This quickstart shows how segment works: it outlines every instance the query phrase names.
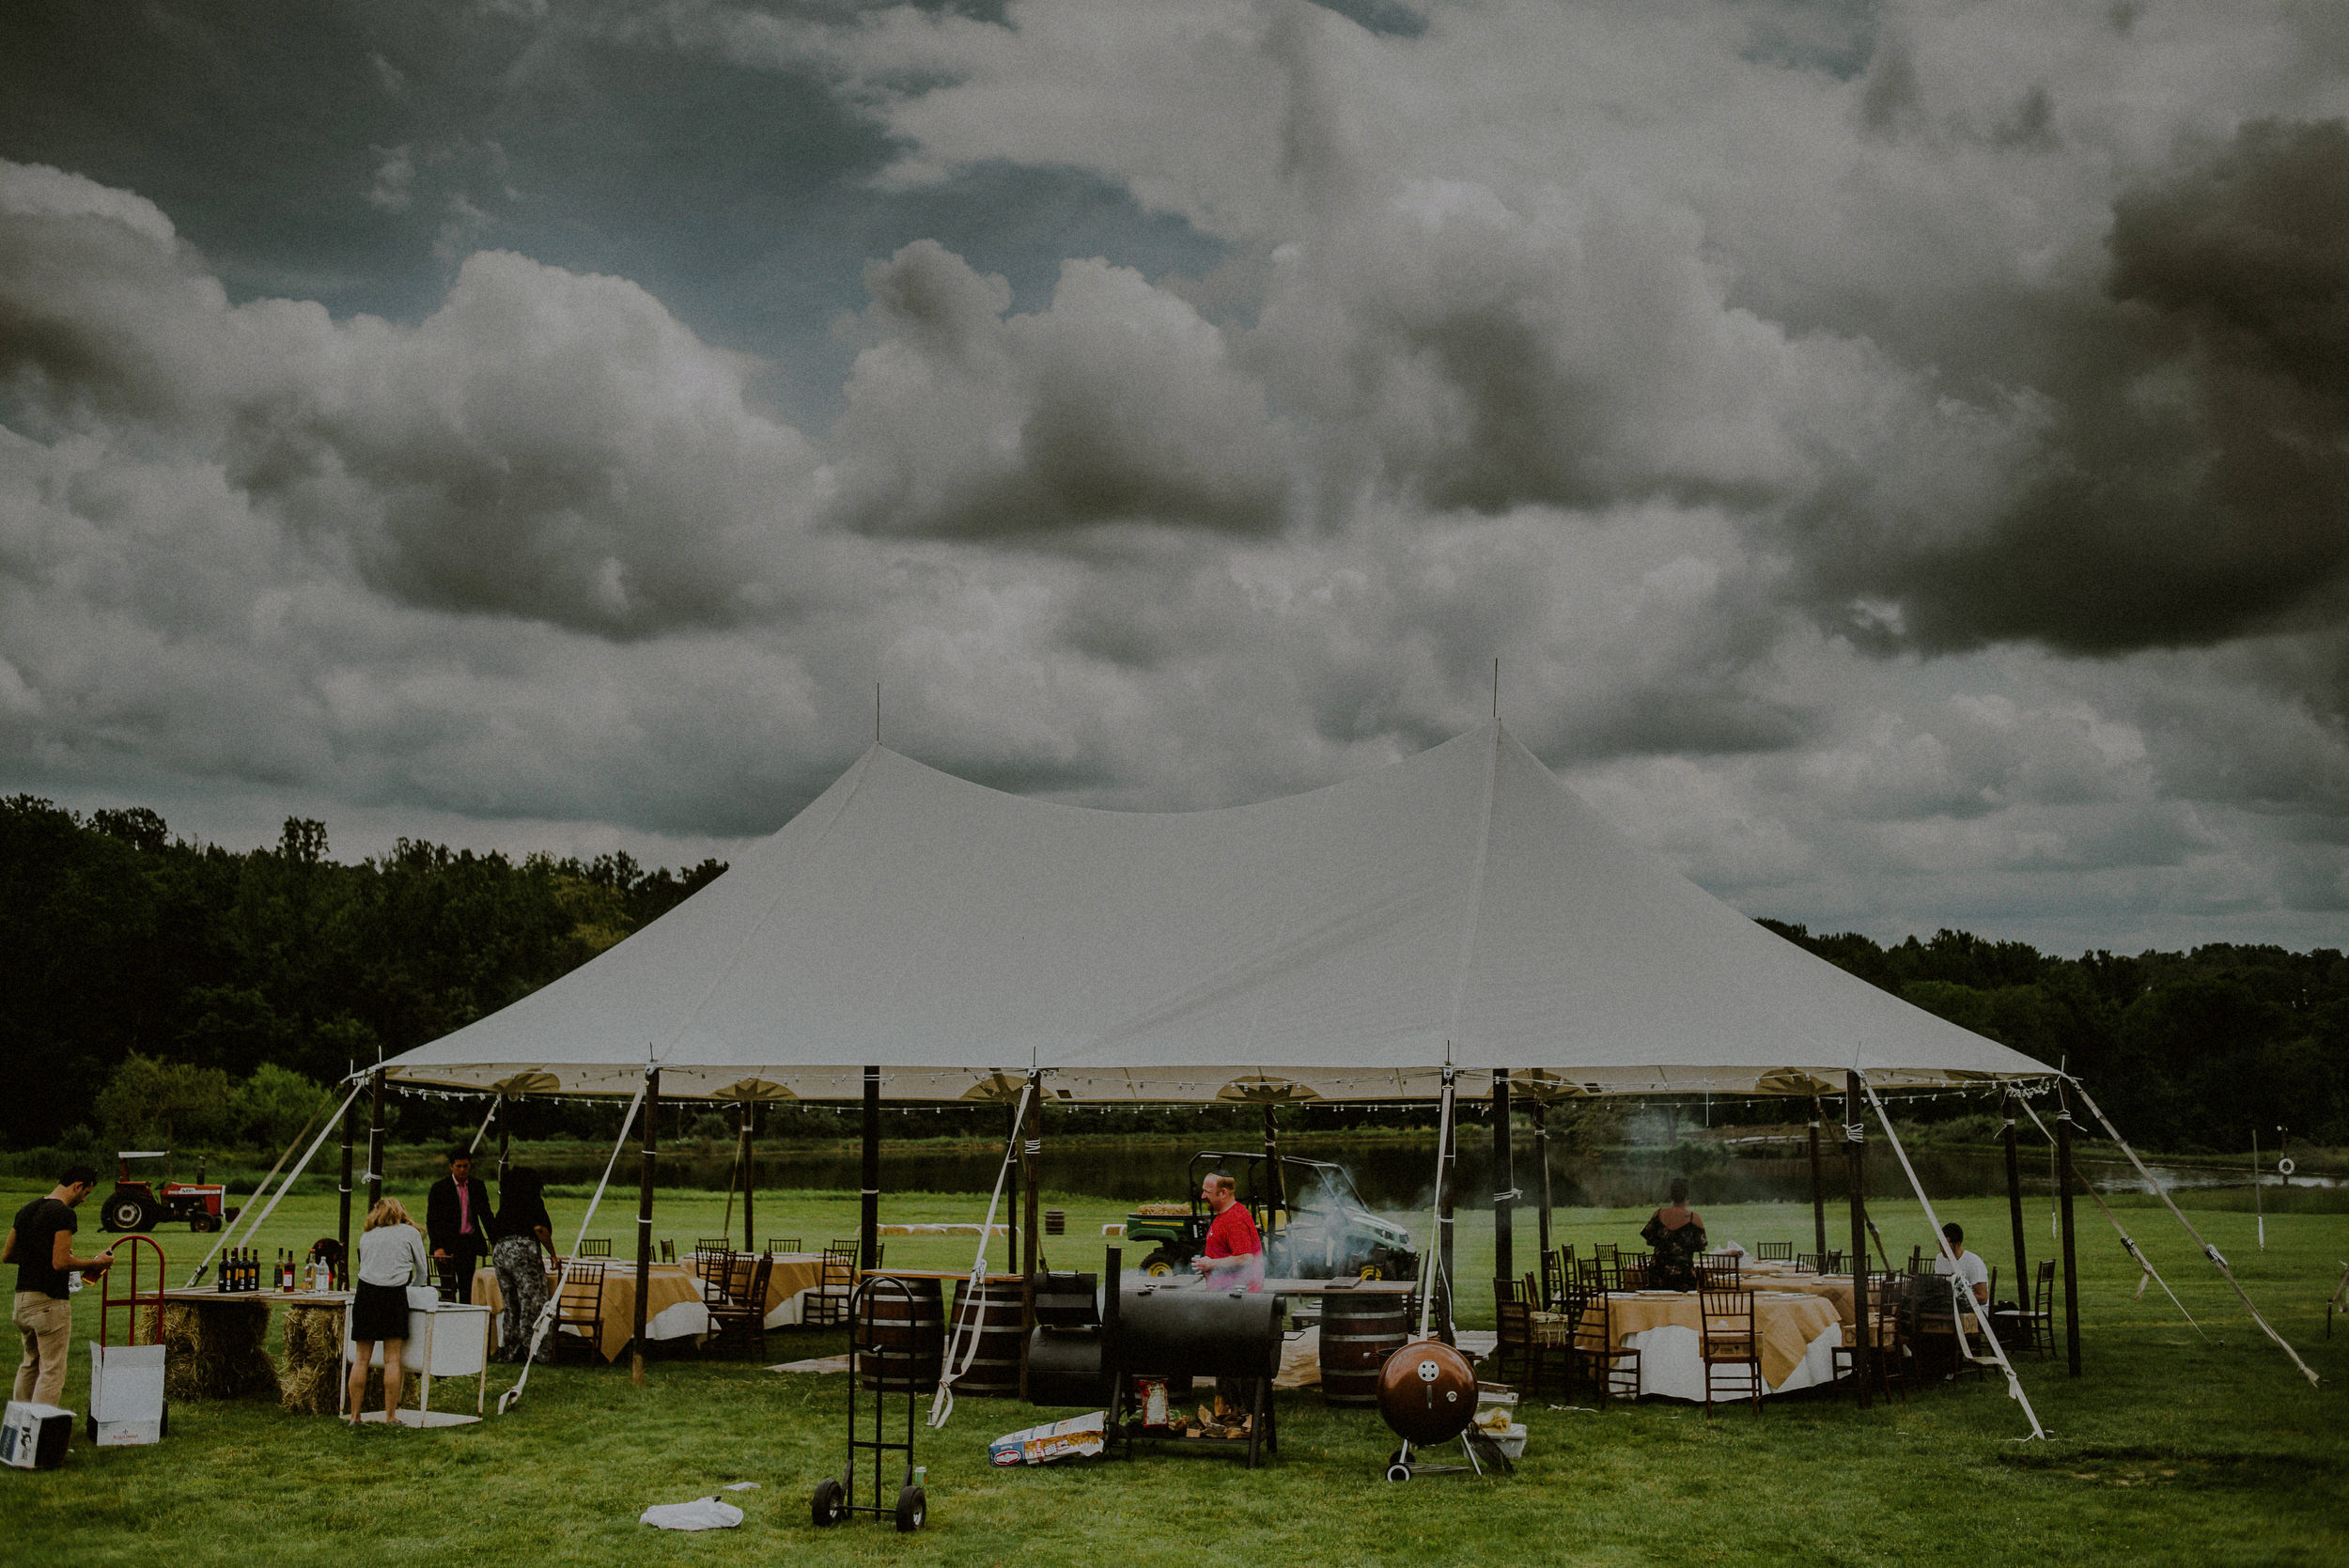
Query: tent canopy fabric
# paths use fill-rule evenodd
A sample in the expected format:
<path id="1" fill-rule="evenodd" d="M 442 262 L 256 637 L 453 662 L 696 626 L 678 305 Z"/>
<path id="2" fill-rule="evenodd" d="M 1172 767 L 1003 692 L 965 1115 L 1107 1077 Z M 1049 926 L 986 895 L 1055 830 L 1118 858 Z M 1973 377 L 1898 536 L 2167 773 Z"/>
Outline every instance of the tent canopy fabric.
<path id="1" fill-rule="evenodd" d="M 1111 812 L 1036 801 L 959 780 L 876 744 L 792 821 L 671 912 L 539 992 L 384 1065 L 392 1081 L 531 1094 L 629 1094 L 656 1063 L 663 1096 L 775 1101 L 855 1099 L 867 1063 L 879 1065 L 892 1102 L 1008 1099 L 1033 1064 L 1050 1102 L 1390 1101 L 1434 1096 L 1449 1062 L 1464 1093 L 1481 1093 L 1503 1067 L 1518 1091 L 1543 1097 L 1639 1094 L 1837 1094 L 1855 1066 L 1884 1089 L 2052 1077 L 2046 1065 L 1914 1007 L 1780 939 L 1621 838 L 1495 721 L 1395 765 L 1314 792 L 1248 806 L 1179 815 Z"/>

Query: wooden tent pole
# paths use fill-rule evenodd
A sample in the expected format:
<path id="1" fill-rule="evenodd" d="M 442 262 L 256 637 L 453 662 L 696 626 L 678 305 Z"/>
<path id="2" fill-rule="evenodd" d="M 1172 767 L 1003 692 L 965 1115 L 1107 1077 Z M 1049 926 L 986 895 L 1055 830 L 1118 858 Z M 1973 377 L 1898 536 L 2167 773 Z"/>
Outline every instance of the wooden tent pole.
<path id="1" fill-rule="evenodd" d="M 1870 1406 L 1874 1355 L 1874 1315 L 1869 1287 L 1868 1226 L 1864 1190 L 1864 1128 L 1857 1113 L 1862 1093 L 1858 1072 L 1847 1074 L 1843 1128 L 1851 1232 L 1851 1268 L 1854 1291 L 1856 1330 L 1853 1360 L 1859 1405 L 1863 1409 Z"/>
<path id="2" fill-rule="evenodd" d="M 1514 1264 L 1514 1213 L 1516 1198 L 1510 1083 L 1507 1068 L 1496 1068 L 1493 1075 L 1491 1096 L 1493 1126 L 1492 1130 L 1493 1200 L 1495 1248 L 1495 1279 L 1513 1281 L 1517 1279 Z"/>
<path id="3" fill-rule="evenodd" d="M 657 1127 L 660 1098 L 660 1073 L 657 1067 L 648 1070 L 642 1122 L 640 1198 L 637 1225 L 634 1301 L 632 1322 L 630 1382 L 637 1386 L 644 1384 L 649 1276 L 652 1255 L 652 1219 L 658 1144 Z"/>
<path id="4" fill-rule="evenodd" d="M 2026 1312 L 2032 1309 L 2032 1282 L 2028 1266 L 2015 1115 L 2016 1092 L 2010 1084 L 2004 1101 L 2003 1141 L 2015 1269 L 2016 1298 Z"/>
<path id="5" fill-rule="evenodd" d="M 1268 1263 L 1275 1235 L 1285 1203 L 1285 1188 L 1279 1155 L 1276 1106 L 1268 1100 L 1264 1106 L 1264 1152 L 1266 1178 L 1263 1188 L 1266 1226 L 1262 1243 Z"/>
<path id="6" fill-rule="evenodd" d="M 1437 1336 L 1449 1345 L 1455 1343 L 1456 1283 L 1455 1276 L 1456 1130 L 1455 1119 L 1456 1093 L 1452 1084 L 1452 1069 L 1446 1068 L 1446 1089 L 1440 1108 L 1438 1213 L 1439 1264 L 1437 1280 L 1430 1286 L 1442 1290 L 1440 1319 L 1437 1326 Z"/>
<path id="7" fill-rule="evenodd" d="M 863 1270 L 877 1270 L 880 1265 L 879 1226 L 880 1112 L 880 1067 L 868 1064 L 863 1070 L 862 1154 L 861 1262 Z"/>
<path id="8" fill-rule="evenodd" d="M 1530 1108 L 1539 1165 L 1540 1191 L 1538 1224 L 1538 1241 L 1543 1259 L 1544 1278 L 1547 1282 L 1548 1257 L 1552 1249 L 1551 1234 L 1553 1203 L 1545 1100 L 1536 1096 Z"/>
<path id="9" fill-rule="evenodd" d="M 1813 1095 L 1812 1115 L 1809 1127 L 1809 1149 L 1814 1217 L 1814 1251 L 1823 1256 L 1827 1251 L 1827 1224 L 1825 1211 L 1825 1181 L 1821 1134 L 1824 1111 L 1820 1098 Z"/>
<path id="10" fill-rule="evenodd" d="M 2073 1377 L 2081 1375 L 2081 1360 L 2073 1195 L 2075 1178 L 2071 1144 L 2074 1122 L 2066 1091 L 2060 1078 L 2056 1084 L 2059 1100 L 2057 1125 L 2058 1173 L 2061 1260 L 2065 1299 L 2065 1332 L 2068 1373 Z"/>
<path id="11" fill-rule="evenodd" d="M 341 1118 L 340 1138 L 340 1175 L 338 1194 L 338 1240 L 345 1264 L 338 1266 L 338 1273 L 346 1266 L 350 1254 L 353 1162 L 353 1121 L 357 1112 L 355 1098 L 347 1102 Z"/>
<path id="12" fill-rule="evenodd" d="M 740 1133 L 741 1156 L 741 1174 L 744 1223 L 744 1251 L 756 1251 L 754 1229 L 754 1149 L 759 1102 L 746 1098 L 742 1103 L 742 1122 Z"/>
<path id="13" fill-rule="evenodd" d="M 366 1178 L 367 1208 L 370 1213 L 381 1200 L 383 1183 L 382 1171 L 382 1154 L 384 1139 L 384 1076 L 380 1067 L 372 1076 Z"/>

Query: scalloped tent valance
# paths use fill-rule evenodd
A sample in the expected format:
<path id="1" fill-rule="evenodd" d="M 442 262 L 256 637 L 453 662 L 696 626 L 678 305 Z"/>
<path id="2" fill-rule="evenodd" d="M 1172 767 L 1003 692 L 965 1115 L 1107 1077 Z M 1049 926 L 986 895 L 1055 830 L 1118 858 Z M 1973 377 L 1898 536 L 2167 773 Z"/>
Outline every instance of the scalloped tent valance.
<path id="1" fill-rule="evenodd" d="M 878 1064 L 893 1102 L 1008 1099 L 1034 1064 L 1049 1103 L 1301 1102 L 1434 1098 L 1449 1060 L 1465 1094 L 1482 1093 L 1496 1067 L 1542 1099 L 1616 1094 L 1838 1093 L 1855 1066 L 1881 1090 L 2045 1078 L 2051 1068 L 1905 1002 L 1785 942 L 1624 840 L 1496 722 L 1388 768 L 1309 794 L 1187 815 L 1107 812 L 1036 801 L 962 781 L 876 745 L 792 821 L 660 921 L 523 1001 L 384 1064 L 394 1082 L 522 1093 L 628 1095 L 656 1063 L 663 1097 L 849 1101 L 861 1096 L 864 1064 Z"/>

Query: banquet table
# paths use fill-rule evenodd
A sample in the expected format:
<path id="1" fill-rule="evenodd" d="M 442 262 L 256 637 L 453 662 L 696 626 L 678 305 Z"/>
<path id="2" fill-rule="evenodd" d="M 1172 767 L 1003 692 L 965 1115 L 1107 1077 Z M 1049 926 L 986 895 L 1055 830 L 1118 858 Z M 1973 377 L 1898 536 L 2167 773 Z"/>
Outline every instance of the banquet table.
<path id="1" fill-rule="evenodd" d="M 688 1264 L 652 1264 L 647 1275 L 646 1338 L 655 1342 L 694 1338 L 709 1333 L 711 1326 L 699 1278 Z M 601 1284 L 601 1330 L 596 1350 L 605 1361 L 614 1360 L 627 1350 L 632 1332 L 636 1293 L 635 1266 L 630 1260 L 595 1260 L 606 1264 Z M 801 1294 L 820 1281 L 823 1259 L 821 1253 L 776 1254 L 767 1291 L 766 1327 L 774 1327 L 801 1322 Z M 504 1304 L 494 1269 L 481 1268 L 474 1274 L 469 1299 L 491 1309 L 493 1342 L 502 1325 Z M 549 1269 L 548 1292 L 555 1290 L 557 1272 Z"/>
<path id="2" fill-rule="evenodd" d="M 1641 1352 L 1639 1394 L 1704 1401 L 1701 1298 L 1696 1292 L 1639 1291 L 1609 1294 L 1612 1343 Z M 1843 1343 L 1843 1324 L 1831 1300 L 1799 1292 L 1756 1289 L 1753 1294 L 1755 1329 L 1766 1393 L 1782 1393 L 1832 1381 L 1834 1350 Z M 1535 1314 L 1544 1339 L 1563 1340 L 1573 1328 L 1562 1313 Z M 1725 1388 L 1715 1390 L 1717 1401 L 1745 1396 Z"/>
<path id="3" fill-rule="evenodd" d="M 1846 1274 L 1822 1274 L 1781 1263 L 1758 1263 L 1749 1260 L 1741 1267 L 1741 1282 L 1748 1288 L 1800 1293 L 1814 1296 L 1833 1303 L 1842 1321 L 1847 1326 L 1856 1323 L 1852 1278 Z"/>

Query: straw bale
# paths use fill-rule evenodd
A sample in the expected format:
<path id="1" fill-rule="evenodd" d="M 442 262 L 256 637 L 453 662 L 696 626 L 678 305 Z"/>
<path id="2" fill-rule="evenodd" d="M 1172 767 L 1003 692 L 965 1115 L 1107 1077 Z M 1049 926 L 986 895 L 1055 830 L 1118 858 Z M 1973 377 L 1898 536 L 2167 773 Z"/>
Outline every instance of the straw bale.
<path id="1" fill-rule="evenodd" d="M 264 1302 L 226 1296 L 216 1300 L 166 1302 L 161 1342 L 166 1346 L 166 1397 L 172 1399 L 222 1399 L 280 1396 L 281 1388 L 276 1368 L 265 1350 L 271 1311 Z"/>
<path id="2" fill-rule="evenodd" d="M 335 1415 L 340 1402 L 339 1385 L 342 1370 L 340 1356 L 344 1309 L 341 1303 L 293 1304 L 286 1308 L 281 1406 L 289 1413 Z"/>

